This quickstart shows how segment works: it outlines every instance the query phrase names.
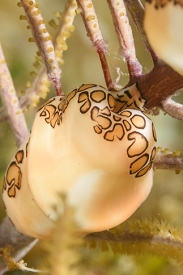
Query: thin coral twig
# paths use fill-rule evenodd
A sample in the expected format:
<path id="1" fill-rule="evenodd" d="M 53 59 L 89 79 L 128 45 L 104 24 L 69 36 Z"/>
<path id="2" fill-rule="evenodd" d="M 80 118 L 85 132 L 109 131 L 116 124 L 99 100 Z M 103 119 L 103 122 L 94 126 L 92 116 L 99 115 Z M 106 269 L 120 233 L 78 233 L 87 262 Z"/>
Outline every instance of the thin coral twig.
<path id="1" fill-rule="evenodd" d="M 2 248 L 8 245 L 13 247 L 14 251 L 12 253 L 12 257 L 17 261 L 19 261 L 23 257 L 34 247 L 37 242 L 37 239 L 34 239 L 30 237 L 24 235 L 18 232 L 10 221 L 8 217 L 6 217 L 0 225 L 0 237 L 1 235 L 0 242 L 0 247 Z M 0 257 L 0 275 L 3 275 L 8 269 L 8 268 L 4 261 Z"/>
<path id="2" fill-rule="evenodd" d="M 74 31 L 73 21 L 76 14 L 75 11 L 77 7 L 77 4 L 75 0 L 70 0 L 67 4 L 60 23 L 58 27 L 57 33 L 54 40 L 54 45 L 56 58 L 58 63 L 62 64 L 64 62 L 62 58 L 63 58 L 63 51 L 67 49 L 67 46 L 66 41 L 69 37 L 70 36 L 70 32 Z M 23 110 L 29 107 L 29 106 L 34 107 L 36 106 L 39 101 L 40 98 L 46 98 L 47 94 L 48 93 L 50 84 L 45 67 L 42 67 L 40 70 L 31 87 L 27 88 L 24 96 L 21 96 L 20 101 L 20 105 L 22 109 Z M 3 107 L 0 110 L 0 122 L 6 121 L 8 117 Z"/>
<path id="3" fill-rule="evenodd" d="M 119 1 L 120 0 L 107 0 L 110 9 L 114 24 L 116 32 L 117 33 L 120 46 L 121 53 L 125 59 L 127 63 L 130 77 L 136 76 L 135 77 L 142 75 L 142 67 L 138 60 L 137 60 L 133 36 L 130 24 L 129 25 L 129 20 L 126 13 L 126 9 L 123 0 Z"/>
<path id="4" fill-rule="evenodd" d="M 60 80 L 61 75 L 61 71 L 59 67 L 56 59 L 53 45 L 51 37 L 46 28 L 45 22 L 41 14 L 41 12 L 38 8 L 38 6 L 35 0 L 30 1 L 28 0 L 21 0 L 22 5 L 24 9 L 35 41 L 37 45 L 43 59 L 45 63 L 45 65 L 47 69 L 48 76 L 50 80 L 54 86 L 58 95 L 62 95 Z"/>
<path id="5" fill-rule="evenodd" d="M 16 139 L 17 146 L 20 146 L 29 134 L 24 115 L 20 106 L 19 103 L 10 73 L 7 66 L 3 52 L 1 45 L 0 46 L 0 93 L 3 105 L 4 106 L 7 117 Z"/>
<path id="6" fill-rule="evenodd" d="M 178 174 L 178 172 L 183 171 L 183 154 L 182 156 L 179 150 L 177 150 L 174 152 L 167 152 L 167 150 L 163 151 L 160 149 L 161 150 L 157 150 L 155 158 L 153 163 L 154 163 L 155 170 L 156 169 L 160 169 L 175 170 Z"/>
<path id="7" fill-rule="evenodd" d="M 47 75 L 46 68 L 44 67 L 42 67 L 39 72 L 33 83 L 31 87 L 26 89 L 25 95 L 20 97 L 20 104 L 23 110 L 30 106 L 33 107 L 37 106 L 37 105 L 39 101 L 40 97 L 45 98 L 46 98 L 47 94 L 49 90 L 50 83 Z"/>
<path id="8" fill-rule="evenodd" d="M 56 57 L 58 63 L 63 64 L 63 62 L 64 62 L 62 58 L 63 56 L 63 51 L 67 50 L 67 46 L 66 41 L 70 36 L 70 33 L 74 31 L 74 29 L 73 22 L 76 14 L 77 4 L 76 0 L 68 0 L 68 3 L 67 3 L 61 19 L 59 24 L 56 36 L 54 40 L 55 53 Z"/>
<path id="9" fill-rule="evenodd" d="M 67 47 L 66 40 L 69 38 L 70 34 L 74 29 L 73 22 L 76 14 L 75 11 L 77 7 L 76 1 L 74 0 L 70 0 L 67 4 L 58 28 L 57 33 L 54 39 L 54 46 L 56 58 L 58 63 L 62 64 L 63 62 L 63 51 L 67 49 Z M 21 97 L 20 102 L 22 108 L 24 109 L 28 107 L 29 105 L 33 107 L 35 107 L 37 104 L 40 98 L 46 98 L 49 88 L 50 83 L 47 75 L 45 67 L 42 67 L 39 72 L 31 87 L 26 89 L 25 94 L 25 95 Z M 4 111 L 0 112 L 0 122 L 4 117 L 4 116 L 3 112 Z"/>
<path id="10" fill-rule="evenodd" d="M 81 14 L 88 34 L 92 42 L 94 47 L 98 54 L 100 59 L 103 71 L 106 84 L 109 90 L 114 89 L 114 85 L 112 81 L 109 69 L 106 58 L 107 51 L 108 51 L 106 43 L 104 41 L 99 25 L 98 19 L 93 5 L 92 0 L 77 0 L 78 6 L 81 10 Z"/>
<path id="11" fill-rule="evenodd" d="M 98 246 L 105 250 L 109 250 L 109 247 L 115 253 L 125 254 L 132 255 L 138 255 L 144 253 L 159 256 L 163 256 L 167 258 L 173 258 L 178 262 L 182 264 L 183 262 L 183 240 L 182 227 L 175 227 L 171 225 L 166 222 L 155 220 L 135 220 L 131 219 L 123 223 L 118 226 L 106 231 L 91 234 L 86 236 L 86 240 L 90 248 L 94 248 Z"/>
<path id="12" fill-rule="evenodd" d="M 13 250 L 13 247 L 11 246 L 6 246 L 2 248 L 0 248 L 0 257 L 1 255 L 8 268 L 8 271 L 20 270 L 25 271 L 29 271 L 37 273 L 39 272 L 40 274 L 41 270 L 36 269 L 27 267 L 27 263 L 23 260 L 17 261 L 13 258 L 11 254 Z"/>
<path id="13" fill-rule="evenodd" d="M 140 0 L 124 0 L 126 6 L 135 24 L 138 31 L 141 36 L 142 40 L 146 50 L 151 54 L 152 58 L 155 63 L 159 60 L 158 59 L 156 55 L 149 44 L 149 43 L 146 36 L 143 25 L 144 16 L 145 12 L 144 13 L 144 8 Z"/>
<path id="14" fill-rule="evenodd" d="M 167 99 L 161 102 L 162 106 L 162 109 L 167 113 L 174 118 L 181 120 L 183 120 L 183 105 L 174 101 L 170 98 L 167 98 Z"/>

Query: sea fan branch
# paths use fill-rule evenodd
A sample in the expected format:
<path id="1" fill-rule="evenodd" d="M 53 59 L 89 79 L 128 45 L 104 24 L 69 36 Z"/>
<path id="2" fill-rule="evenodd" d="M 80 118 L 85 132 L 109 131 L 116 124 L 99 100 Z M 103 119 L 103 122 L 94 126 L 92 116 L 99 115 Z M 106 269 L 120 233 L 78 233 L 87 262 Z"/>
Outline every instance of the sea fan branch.
<path id="1" fill-rule="evenodd" d="M 58 63 L 62 64 L 63 62 L 63 53 L 67 48 L 66 41 L 69 37 L 71 32 L 75 30 L 74 29 L 73 22 L 76 14 L 75 11 L 77 7 L 76 1 L 74 0 L 69 0 L 67 4 L 66 5 L 65 10 L 59 24 L 58 28 L 57 33 L 54 39 L 54 46 L 56 58 Z M 23 109 L 27 108 L 30 104 L 33 108 L 34 107 L 36 106 L 40 98 L 46 98 L 47 94 L 49 90 L 50 83 L 47 75 L 45 67 L 42 67 L 39 72 L 31 87 L 26 89 L 25 96 L 20 97 L 20 103 Z M 0 119 L 5 116 L 4 115 L 2 110 L 2 114 L 0 111 Z"/>
<path id="2" fill-rule="evenodd" d="M 155 169 L 162 169 L 175 170 L 177 174 L 178 173 L 181 171 L 183 171 L 183 156 L 179 150 L 177 150 L 173 152 L 171 152 L 167 149 L 163 150 L 159 147 L 157 149 L 155 158 L 153 162 L 154 164 Z"/>
<path id="3" fill-rule="evenodd" d="M 92 2 L 92 0 L 77 0 L 78 6 L 81 10 L 81 14 L 88 34 L 92 42 L 95 49 L 99 56 L 101 63 L 103 71 L 106 84 L 109 90 L 114 89 L 115 84 L 112 81 L 109 69 L 106 58 L 106 55 L 108 51 L 107 46 L 104 40 L 100 29 L 98 20 L 96 12 Z"/>
<path id="4" fill-rule="evenodd" d="M 53 84 L 56 90 L 58 95 L 62 95 L 61 88 L 60 79 L 61 75 L 61 71 L 58 65 L 55 55 L 52 39 L 46 28 L 45 22 L 41 14 L 41 12 L 38 8 L 38 6 L 35 0 L 30 1 L 28 0 L 21 0 L 22 6 L 24 8 L 27 18 L 28 21 L 31 28 L 34 39 L 37 45 L 41 55 L 45 63 L 45 65 L 47 69 L 47 73 L 50 80 Z"/>
<path id="5" fill-rule="evenodd" d="M 172 117 L 180 120 L 183 120 L 183 105 L 174 101 L 170 98 L 167 98 L 167 99 L 161 102 L 162 106 L 162 109 Z"/>
<path id="6" fill-rule="evenodd" d="M 143 42 L 146 50 L 150 53 L 154 62 L 156 63 L 158 59 L 156 55 L 149 44 L 149 43 L 146 36 L 143 25 L 144 13 L 144 8 L 140 0 L 124 0 L 126 6 L 135 24 L 138 31 L 141 36 Z"/>
<path id="7" fill-rule="evenodd" d="M 8 217 L 6 217 L 2 222 L 0 225 L 0 247 L 1 249 L 7 246 L 12 246 L 14 250 L 11 255 L 16 261 L 18 261 L 24 257 L 35 245 L 37 243 L 37 239 L 34 239 L 30 237 L 24 235 L 18 232 L 10 221 Z M 0 257 L 0 275 L 4 274 L 8 269 L 8 268 L 4 261 Z"/>
<path id="8" fill-rule="evenodd" d="M 6 115 L 15 136 L 17 146 L 20 146 L 29 134 L 24 115 L 20 106 L 19 103 L 11 76 L 5 60 L 5 59 L 1 45 L 0 46 L 0 93 Z"/>
<path id="9" fill-rule="evenodd" d="M 136 57 L 136 51 L 135 49 L 133 36 L 130 24 L 126 13 L 126 9 L 123 0 L 120 1 L 116 0 L 107 0 L 112 16 L 115 29 L 118 36 L 119 43 L 122 56 L 124 57 L 127 63 L 130 77 L 136 76 L 136 77 L 141 75 L 142 73 L 142 67 Z"/>
<path id="10" fill-rule="evenodd" d="M 56 36 L 54 40 L 54 45 L 56 58 L 58 63 L 63 64 L 63 62 L 64 62 L 62 58 L 63 56 L 63 51 L 67 50 L 67 46 L 66 41 L 70 36 L 70 33 L 74 31 L 75 29 L 75 27 L 73 25 L 74 19 L 76 14 L 77 4 L 76 0 L 69 0 L 66 6 L 59 24 Z"/>
<path id="11" fill-rule="evenodd" d="M 135 220 L 130 220 L 108 231 L 100 232 L 91 234 L 86 237 L 86 241 L 90 247 L 94 248 L 98 245 L 106 250 L 113 249 L 111 250 L 115 253 L 133 255 L 137 255 L 144 253 L 148 253 L 157 256 L 164 256 L 167 258 L 173 258 L 179 263 L 183 264 L 183 227 L 176 227 L 172 226 L 167 223 L 156 220 L 141 220 L 143 221 Z"/>

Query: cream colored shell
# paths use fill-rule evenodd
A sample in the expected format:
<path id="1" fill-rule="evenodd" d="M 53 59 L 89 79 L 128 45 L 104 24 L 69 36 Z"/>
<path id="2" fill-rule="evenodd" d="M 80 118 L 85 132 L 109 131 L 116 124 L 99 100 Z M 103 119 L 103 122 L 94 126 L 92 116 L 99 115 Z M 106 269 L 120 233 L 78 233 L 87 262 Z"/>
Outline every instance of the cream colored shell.
<path id="1" fill-rule="evenodd" d="M 6 171 L 3 188 L 3 198 L 8 216 L 19 231 L 30 236 L 41 238 L 49 238 L 58 214 L 52 206 L 62 207 L 59 194 L 65 192 L 69 204 L 75 207 L 75 218 L 84 234 L 108 229 L 117 225 L 127 219 L 140 205 L 147 197 L 151 189 L 153 181 L 153 173 L 152 164 L 155 154 L 156 133 L 152 121 L 140 111 L 138 106 L 143 107 L 145 101 L 141 96 L 135 84 L 119 93 L 111 93 L 104 88 L 93 84 L 87 84 L 75 89 L 66 97 L 58 96 L 50 99 L 37 113 L 33 125 L 30 137 L 17 152 Z"/>
<path id="2" fill-rule="evenodd" d="M 173 1 L 165 0 L 146 0 L 145 10 L 144 27 L 150 44 L 157 55 L 165 62 L 169 65 L 176 71 L 182 75 L 183 75 L 183 27 L 182 29 L 183 23 L 183 2 L 178 0 L 171 0 Z"/>

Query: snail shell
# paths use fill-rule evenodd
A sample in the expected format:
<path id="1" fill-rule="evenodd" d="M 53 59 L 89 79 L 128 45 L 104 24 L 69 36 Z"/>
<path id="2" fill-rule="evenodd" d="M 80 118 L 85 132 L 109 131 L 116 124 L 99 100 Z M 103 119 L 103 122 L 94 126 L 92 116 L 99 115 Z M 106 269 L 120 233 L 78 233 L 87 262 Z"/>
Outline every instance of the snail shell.
<path id="1" fill-rule="evenodd" d="M 3 198 L 8 216 L 19 231 L 25 234 L 38 238 L 49 238 L 58 215 L 53 206 L 57 205 L 61 206 L 61 198 L 57 195 L 64 192 L 67 196 L 67 202 L 74 207 L 76 220 L 81 228 L 81 232 L 86 233 L 106 230 L 119 224 L 128 218 L 140 205 L 147 197 L 151 189 L 153 181 L 153 173 L 152 164 L 155 154 L 156 133 L 152 122 L 137 106 L 144 105 L 144 101 L 139 94 L 135 84 L 119 93 L 112 93 L 100 86 L 93 84 L 85 84 L 74 90 L 67 97 L 59 96 L 52 98 L 38 110 L 32 128 L 30 137 L 18 150 L 7 169 L 4 180 L 3 189 Z"/>

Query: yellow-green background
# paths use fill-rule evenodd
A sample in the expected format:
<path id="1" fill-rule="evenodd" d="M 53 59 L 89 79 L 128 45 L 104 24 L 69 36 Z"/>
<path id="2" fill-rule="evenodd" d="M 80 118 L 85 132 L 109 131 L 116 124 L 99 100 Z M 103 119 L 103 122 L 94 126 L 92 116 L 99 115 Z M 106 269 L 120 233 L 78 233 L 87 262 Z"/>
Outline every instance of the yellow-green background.
<path id="1" fill-rule="evenodd" d="M 0 0 L 0 39 L 9 68 L 11 72 L 18 95 L 25 89 L 25 83 L 32 80 L 29 73 L 34 70 L 33 64 L 37 49 L 35 43 L 29 43 L 28 39 L 31 35 L 30 31 L 26 29 L 27 22 L 19 19 L 20 15 L 24 14 L 23 9 L 17 7 L 17 1 L 13 0 Z M 63 90 L 67 93 L 77 86 L 83 83 L 95 83 L 106 86 L 103 76 L 99 60 L 86 34 L 80 15 L 75 18 L 75 24 L 76 30 L 68 41 L 68 49 L 64 54 L 65 63 L 62 67 L 63 72 L 61 81 Z M 152 191 L 148 198 L 136 212 L 133 217 L 140 218 L 144 217 L 148 218 L 153 217 L 169 221 L 170 223 L 183 225 L 183 173 L 176 175 L 174 171 L 167 171 L 155 170 L 154 185 Z M 92 270 L 98 270 L 99 274 L 146 275 L 154 274 L 163 275 L 169 275 L 174 274 L 179 275 L 183 275 L 183 268 L 178 265 L 173 261 L 162 258 L 158 259 L 149 255 L 137 256 L 126 256 L 116 257 L 111 254 L 92 253 L 92 255 L 86 254 L 93 264 Z M 125 85 L 128 80 L 126 65 L 119 53 L 119 47 L 108 8 L 105 0 L 93 1 L 95 6 L 104 38 L 109 47 L 108 61 L 113 79 L 117 78 L 116 67 L 121 67 L 121 75 L 120 84 Z M 179 149 L 183 152 L 183 144 L 182 140 L 183 132 L 183 123 L 161 113 L 158 117 L 152 117 L 157 131 L 158 141 L 157 145 L 164 148 L 168 147 L 172 151 Z M 4 172 L 10 160 L 16 149 L 15 140 L 12 132 L 7 122 L 0 123 L 0 182 L 2 182 Z M 57 10 L 63 11 L 65 0 L 39 0 L 40 8 L 44 17 L 47 22 L 53 18 L 53 12 Z M 143 72 L 146 73 L 151 69 L 152 65 L 151 60 L 147 52 L 145 52 L 139 35 L 134 27 L 133 28 L 138 59 L 143 67 Z M 29 266 L 38 267 L 42 252 L 38 244 L 25 258 Z M 32 109 L 26 115 L 27 122 L 30 130 L 36 109 Z M 109 259 L 109 263 L 115 268 L 110 272 L 108 267 L 99 263 L 103 257 Z M 5 215 L 2 204 L 2 200 L 0 198 L 0 217 L 2 220 Z M 181 94 L 174 99 L 179 102 L 183 101 Z M 50 32 L 54 37 L 54 30 L 48 26 Z M 24 274 L 20 271 L 17 271 L 12 274 Z M 53 88 L 48 97 L 54 95 Z"/>

